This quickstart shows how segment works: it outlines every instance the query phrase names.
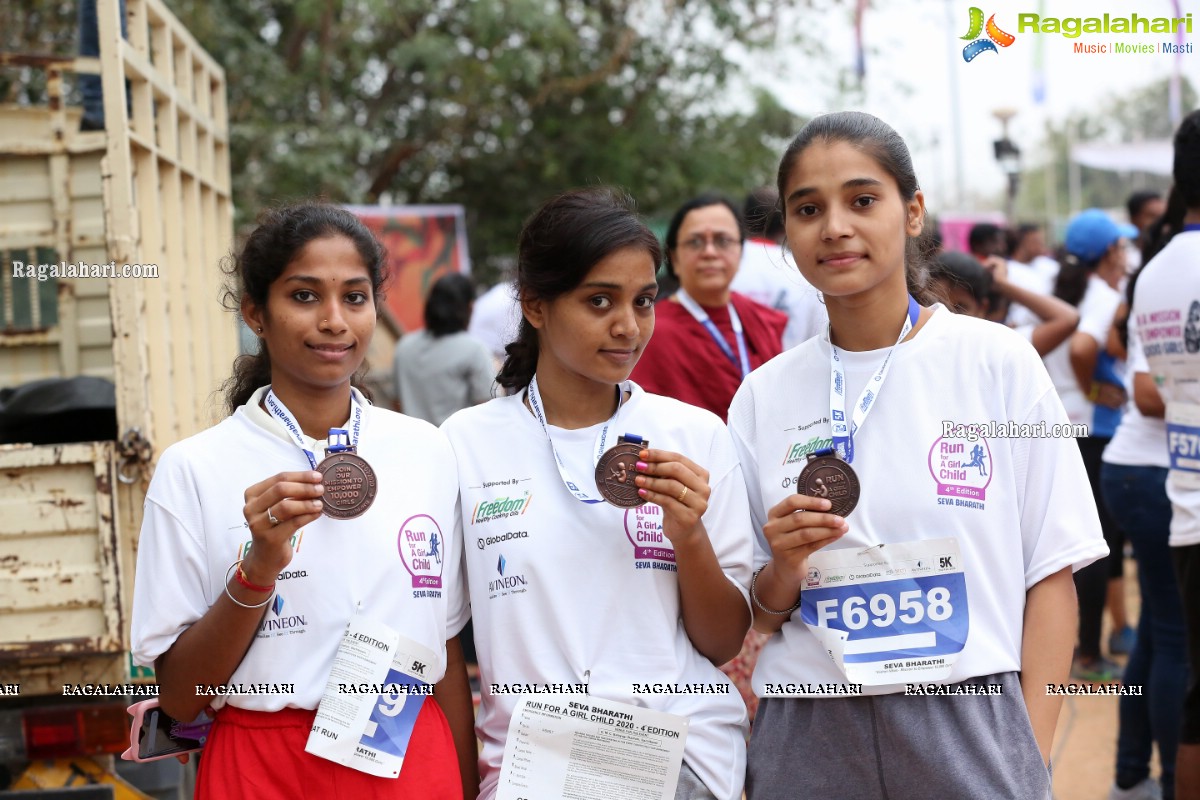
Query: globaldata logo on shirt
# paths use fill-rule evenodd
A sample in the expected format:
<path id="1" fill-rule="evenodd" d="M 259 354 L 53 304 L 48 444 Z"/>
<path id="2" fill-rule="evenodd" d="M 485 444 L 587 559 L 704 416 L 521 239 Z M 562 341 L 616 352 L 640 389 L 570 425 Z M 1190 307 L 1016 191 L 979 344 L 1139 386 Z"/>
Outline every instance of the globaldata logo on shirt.
<path id="1" fill-rule="evenodd" d="M 988 442 L 985 438 L 977 437 L 972 441 L 965 437 L 951 437 L 943 436 L 936 439 L 930 449 L 928 457 L 929 470 L 937 486 L 938 504 L 944 506 L 971 508 L 983 511 L 986 492 L 992 476 L 992 456 Z"/>
<path id="2" fill-rule="evenodd" d="M 268 612 L 259 626 L 257 637 L 266 638 L 305 633 L 307 623 L 303 615 L 291 613 L 284 613 L 292 610 L 282 594 L 277 594 L 271 604 Z"/>
<path id="3" fill-rule="evenodd" d="M 441 597 L 444 537 L 439 526 L 433 518 L 425 513 L 410 517 L 401 525 L 398 537 L 398 551 L 406 570 L 410 573 L 415 597 Z"/>
<path id="4" fill-rule="evenodd" d="M 496 569 L 497 577 L 488 583 L 489 599 L 493 599 L 502 596 L 520 594 L 528 591 L 528 580 L 526 576 L 511 569 L 509 560 L 501 553 L 497 558 Z"/>
<path id="5" fill-rule="evenodd" d="M 475 525 L 516 516 L 522 515 L 527 511 L 532 499 L 532 495 L 529 491 L 520 497 L 510 497 L 506 496 L 490 500 L 480 502 L 474 507 L 470 520 L 470 524 Z"/>
<path id="6" fill-rule="evenodd" d="M 672 543 L 662 533 L 662 509 L 656 505 L 646 504 L 641 506 L 626 510 L 624 517 L 624 525 L 627 536 L 634 547 L 634 569 L 655 569 L 676 572 L 675 553 Z"/>

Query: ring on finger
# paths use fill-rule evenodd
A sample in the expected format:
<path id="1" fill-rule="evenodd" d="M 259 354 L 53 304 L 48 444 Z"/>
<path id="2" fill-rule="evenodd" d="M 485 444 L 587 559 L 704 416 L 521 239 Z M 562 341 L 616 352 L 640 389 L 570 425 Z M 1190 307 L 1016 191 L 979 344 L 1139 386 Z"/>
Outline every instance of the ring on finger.
<path id="1" fill-rule="evenodd" d="M 274 515 L 271 507 L 268 507 L 267 511 L 267 515 L 269 520 L 273 526 L 277 526 L 280 522 Z"/>
<path id="2" fill-rule="evenodd" d="M 685 485 L 677 498 L 677 502 L 683 503 L 685 498 L 689 491 L 689 488 Z"/>

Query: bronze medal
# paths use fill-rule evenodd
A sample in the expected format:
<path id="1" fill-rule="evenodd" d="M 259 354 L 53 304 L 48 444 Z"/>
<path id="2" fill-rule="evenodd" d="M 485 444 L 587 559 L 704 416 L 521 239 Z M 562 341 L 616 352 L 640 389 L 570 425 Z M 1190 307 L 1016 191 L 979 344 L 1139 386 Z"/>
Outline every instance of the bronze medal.
<path id="1" fill-rule="evenodd" d="M 640 450 L 648 448 L 648 439 L 638 443 L 626 442 L 622 436 L 616 445 L 605 452 L 598 461 L 595 472 L 595 478 L 598 491 L 608 503 L 621 508 L 634 508 L 644 504 L 646 500 L 638 494 L 638 488 L 634 480 L 637 475 L 636 464 L 639 460 Z"/>
<path id="2" fill-rule="evenodd" d="M 828 499 L 831 503 L 830 513 L 844 517 L 850 514 L 856 506 L 860 496 L 860 485 L 857 476 L 848 463 L 835 454 L 809 454 L 807 462 L 797 479 L 798 493 L 810 496 Z"/>
<path id="3" fill-rule="evenodd" d="M 322 474 L 324 490 L 322 500 L 324 514 L 335 519 L 353 519 L 365 513 L 373 503 L 376 495 L 377 483 L 374 471 L 363 458 L 352 452 L 339 452 L 327 456 L 316 468 Z"/>

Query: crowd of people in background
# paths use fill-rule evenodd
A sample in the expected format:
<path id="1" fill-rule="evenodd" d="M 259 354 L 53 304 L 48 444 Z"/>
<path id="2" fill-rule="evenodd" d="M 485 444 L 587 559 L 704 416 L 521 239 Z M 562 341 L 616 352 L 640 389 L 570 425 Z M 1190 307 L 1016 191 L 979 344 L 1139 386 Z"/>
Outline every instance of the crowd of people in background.
<path id="1" fill-rule="evenodd" d="M 190 687 L 238 680 L 271 682 L 282 669 L 310 677 L 303 697 L 223 700 L 200 774 L 200 797 L 282 797 L 319 787 L 322 795 L 496 797 L 515 744 L 509 730 L 521 698 L 482 690 L 473 716 L 468 679 L 503 684 L 586 684 L 590 695 L 688 720 L 676 800 L 771 800 L 795 797 L 1048 797 L 1063 682 L 1136 684 L 1144 691 L 1121 695 L 1112 800 L 1196 799 L 1200 773 L 1200 275 L 1200 111 L 1186 118 L 1176 137 L 1175 186 L 1169 199 L 1141 191 L 1129 197 L 1127 225 L 1100 208 L 1073 215 L 1055 249 L 1039 224 L 975 225 L 964 253 L 941 250 L 905 142 L 884 122 L 868 114 L 841 111 L 811 120 L 782 154 L 775 187 L 756 187 L 741 205 L 704 193 L 679 205 L 660 244 L 624 193 L 601 186 L 567 191 L 541 204 L 519 234 L 516 276 L 482 295 L 460 274 L 440 278 L 425 301 L 425 329 L 402 336 L 394 355 L 395 413 L 370 404 L 360 385 L 384 276 L 382 248 L 350 213 L 317 203 L 267 212 L 232 266 L 233 291 L 260 349 L 238 361 L 227 388 L 228 420 L 165 451 L 148 494 L 133 612 L 134 661 L 157 667 L 164 710 L 188 720 L 208 704 Z M 379 734 L 408 753 L 398 782 L 321 754 L 310 738 L 321 689 L 349 620 L 433 653 L 432 693 L 404 734 Z M 989 421 L 1076 432 L 969 439 L 946 428 Z M 675 686 L 728 685 L 718 665 L 743 694 L 674 692 L 633 697 L 640 675 Z M 305 610 L 310 636 L 271 636 L 258 621 L 284 608 Z M 859 624 L 830 576 L 873 592 Z M 1141 615 L 1129 615 L 1123 576 L 1135 559 Z M 910 682 L 955 690 L 905 696 Z M 396 547 L 413 582 L 395 580 Z M 886 633 L 851 638 L 869 620 Z M 869 573 L 879 557 L 898 573 Z M 325 494 L 335 463 L 343 484 Z M 289 783 L 272 785 L 281 763 Z"/>
<path id="2" fill-rule="evenodd" d="M 1121 700 L 1119 754 L 1112 798 L 1173 797 L 1178 730 L 1187 683 L 1182 600 L 1167 546 L 1171 509 L 1165 486 L 1168 464 L 1163 406 L 1138 341 L 1130 342 L 1128 314 L 1137 274 L 1180 226 L 1167 217 L 1167 200 L 1157 191 L 1138 190 L 1126 199 L 1127 224 L 1102 209 L 1088 209 L 1069 220 L 1060 244 L 1052 247 L 1042 224 L 1022 221 L 1010 227 L 984 222 L 970 228 L 966 251 L 943 251 L 937 238 L 930 253 L 930 286 L 936 298 L 954 312 L 1008 325 L 1027 339 L 1042 358 L 1070 420 L 1089 431 L 1077 440 L 1110 553 L 1074 573 L 1080 613 L 1072 676 L 1079 681 L 1148 684 L 1147 693 Z M 725 420 L 734 394 L 749 374 L 784 351 L 825 332 L 829 320 L 822 297 L 796 267 L 786 244 L 778 191 L 766 186 L 751 190 L 740 209 L 722 194 L 702 194 L 681 204 L 667 225 L 662 278 L 677 290 L 659 295 L 656 331 L 631 376 L 643 389 L 707 409 Z M 487 315 L 471 320 L 472 331 L 499 359 L 519 317 L 514 284 L 501 282 L 481 297 Z M 741 692 L 753 721 L 758 704 L 750 679 L 767 635 L 751 629 L 738 656 L 722 667 Z M 1126 608 L 1125 572 L 1135 560 L 1141 613 L 1135 621 Z M 1156 743 L 1162 768 L 1161 796 L 1149 774 L 1151 749 Z M 455 398 L 459 408 L 488 399 L 473 388 L 470 398 Z M 408 340 L 428 335 L 414 333 L 397 348 L 397 375 Z M 418 382 L 426 392 L 438 391 L 436 382 Z M 1101 634 L 1106 613 L 1109 634 Z"/>

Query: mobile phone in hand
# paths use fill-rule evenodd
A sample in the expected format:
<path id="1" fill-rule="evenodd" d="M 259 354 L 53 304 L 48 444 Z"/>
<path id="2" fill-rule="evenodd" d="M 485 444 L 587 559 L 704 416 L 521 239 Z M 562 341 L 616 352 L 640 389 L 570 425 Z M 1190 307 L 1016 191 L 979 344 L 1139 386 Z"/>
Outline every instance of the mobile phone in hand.
<path id="1" fill-rule="evenodd" d="M 198 751 L 202 749 L 210 731 L 213 721 L 204 710 L 192 722 L 182 723 L 169 716 L 160 708 L 158 698 L 137 703 L 127 709 L 133 717 L 130 736 L 130 746 L 122 755 L 122 759 L 140 762 L 152 761 Z"/>

